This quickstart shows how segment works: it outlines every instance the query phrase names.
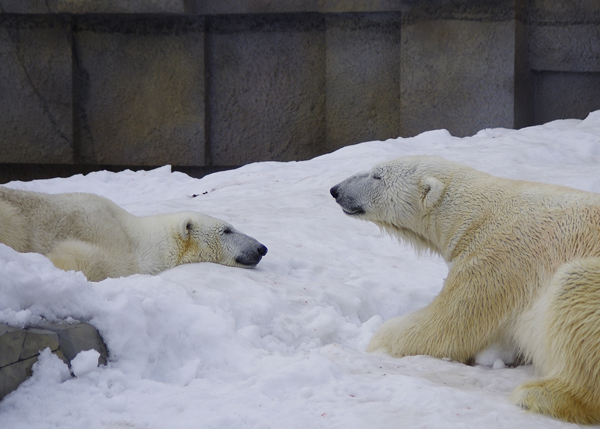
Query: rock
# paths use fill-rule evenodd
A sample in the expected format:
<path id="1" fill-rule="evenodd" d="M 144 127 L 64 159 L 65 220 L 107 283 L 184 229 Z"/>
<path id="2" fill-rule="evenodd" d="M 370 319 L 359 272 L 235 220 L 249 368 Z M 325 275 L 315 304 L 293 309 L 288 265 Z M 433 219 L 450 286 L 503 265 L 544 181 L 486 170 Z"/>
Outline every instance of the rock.
<path id="1" fill-rule="evenodd" d="M 31 328 L 27 328 L 25 339 L 21 349 L 19 360 L 24 360 L 38 355 L 40 350 L 47 348 L 54 352 L 59 349 L 59 339 L 56 333 L 41 329 Z"/>
<path id="2" fill-rule="evenodd" d="M 0 399 L 17 389 L 18 386 L 29 377 L 32 373 L 31 369 L 33 365 L 37 360 L 37 356 L 25 360 L 16 362 L 0 368 Z M 0 354 L 3 354 L 4 350 L 1 350 Z"/>
<path id="3" fill-rule="evenodd" d="M 6 325 L 0 325 L 0 368 L 14 363 L 18 361 L 20 356 L 21 351 L 26 335 L 25 331 Z"/>
<path id="4" fill-rule="evenodd" d="M 79 352 L 94 349 L 100 353 L 99 363 L 106 364 L 108 356 L 108 351 L 98 331 L 91 325 L 87 323 L 77 323 L 75 324 L 45 324 L 35 325 L 35 328 L 43 329 L 55 332 L 58 336 L 61 350 L 70 362 Z"/>
<path id="5" fill-rule="evenodd" d="M 94 350 L 98 355 L 98 363 L 106 364 L 108 357 L 108 351 L 97 329 L 87 323 L 77 323 L 71 324 L 46 322 L 41 324 L 28 326 L 23 329 L 16 328 L 5 324 L 0 324 L 0 399 L 12 392 L 32 374 L 32 365 L 37 362 L 40 351 L 48 348 L 70 367 L 73 359 L 82 351 Z"/>

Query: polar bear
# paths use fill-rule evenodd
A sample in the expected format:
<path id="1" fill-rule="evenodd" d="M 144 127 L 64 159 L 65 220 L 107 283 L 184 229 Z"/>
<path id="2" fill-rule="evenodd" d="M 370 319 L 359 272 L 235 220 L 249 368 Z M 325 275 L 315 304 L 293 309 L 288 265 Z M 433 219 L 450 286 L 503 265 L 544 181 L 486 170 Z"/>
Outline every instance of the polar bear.
<path id="1" fill-rule="evenodd" d="M 428 355 L 468 363 L 481 351 L 496 343 L 508 345 L 525 360 L 532 362 L 541 379 L 524 383 L 513 392 L 512 399 L 524 408 L 571 422 L 590 424 L 600 422 L 600 195 L 559 186 L 498 178 L 459 164 L 434 157 L 418 156 L 402 158 L 375 166 L 370 172 L 355 175 L 333 187 L 330 192 L 347 215 L 374 223 L 387 232 L 411 244 L 418 250 L 429 250 L 442 256 L 450 268 L 441 292 L 428 306 L 413 313 L 387 321 L 373 336 L 366 351 L 388 353 L 393 356 Z"/>
<path id="2" fill-rule="evenodd" d="M 19 252 L 36 252 L 47 256 L 55 266 L 64 270 L 82 271 L 90 281 L 99 281 L 109 277 L 120 277 L 137 273 L 154 274 L 184 263 L 197 262 L 210 262 L 239 267 L 254 267 L 267 252 L 267 248 L 253 238 L 243 234 L 224 221 L 196 212 L 183 212 L 142 217 L 132 215 L 108 199 L 94 194 L 74 193 L 52 195 L 0 187 L 0 241 Z"/>

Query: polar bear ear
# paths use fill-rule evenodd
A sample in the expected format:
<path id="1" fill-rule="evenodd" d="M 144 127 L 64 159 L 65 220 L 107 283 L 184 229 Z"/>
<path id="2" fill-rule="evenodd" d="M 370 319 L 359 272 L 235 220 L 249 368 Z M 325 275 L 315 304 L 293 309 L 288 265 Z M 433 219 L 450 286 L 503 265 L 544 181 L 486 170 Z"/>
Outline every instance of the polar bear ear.
<path id="1" fill-rule="evenodd" d="M 180 222 L 179 227 L 179 233 L 183 241 L 188 240 L 192 226 L 192 219 L 188 217 L 184 217 Z"/>
<path id="2" fill-rule="evenodd" d="M 442 194 L 444 189 L 444 185 L 441 181 L 434 177 L 430 176 L 425 179 L 423 183 L 423 200 L 425 208 L 428 208 L 435 204 L 438 201 Z"/>

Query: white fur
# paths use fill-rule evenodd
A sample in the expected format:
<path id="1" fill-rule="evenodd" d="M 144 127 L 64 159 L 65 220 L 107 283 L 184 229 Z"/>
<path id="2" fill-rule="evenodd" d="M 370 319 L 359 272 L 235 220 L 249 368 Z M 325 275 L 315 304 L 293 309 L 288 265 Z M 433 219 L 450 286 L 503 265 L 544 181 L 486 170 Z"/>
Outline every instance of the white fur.
<path id="1" fill-rule="evenodd" d="M 82 271 L 90 280 L 97 281 L 109 277 L 119 277 L 136 273 L 154 274 L 183 263 L 204 261 L 244 267 L 255 265 L 266 252 L 266 248 L 255 240 L 237 231 L 228 223 L 197 212 L 183 212 L 143 217 L 134 216 L 107 199 L 96 195 L 79 193 L 53 195 L 16 190 L 0 187 L 0 242 L 8 245 L 21 252 L 37 252 L 45 255 L 60 269 Z"/>
<path id="2" fill-rule="evenodd" d="M 515 402 L 531 410 L 578 423 L 600 423 L 600 195 L 558 186 L 497 178 L 470 168 L 435 157 L 407 157 L 377 166 L 371 172 L 358 174 L 332 188 L 332 194 L 348 215 L 373 222 L 388 232 L 412 244 L 419 250 L 429 250 L 439 254 L 448 262 L 449 272 L 442 290 L 429 306 L 414 313 L 386 322 L 372 339 L 367 351 L 388 353 L 396 357 L 424 354 L 471 363 L 476 355 L 495 343 L 507 344 L 527 360 L 532 361 L 543 378 L 520 386 L 513 395 Z"/>

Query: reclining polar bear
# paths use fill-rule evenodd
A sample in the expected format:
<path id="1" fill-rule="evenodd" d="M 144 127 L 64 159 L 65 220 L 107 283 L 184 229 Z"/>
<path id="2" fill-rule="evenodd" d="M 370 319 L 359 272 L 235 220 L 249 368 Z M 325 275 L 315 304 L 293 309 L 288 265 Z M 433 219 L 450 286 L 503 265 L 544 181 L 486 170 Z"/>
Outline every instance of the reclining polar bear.
<path id="1" fill-rule="evenodd" d="M 523 383 L 512 395 L 516 403 L 530 410 L 577 423 L 600 423 L 600 195 L 563 187 L 497 178 L 464 166 L 435 157 L 407 157 L 374 167 L 370 172 L 353 176 L 333 187 L 330 192 L 347 215 L 373 222 L 388 232 L 412 244 L 418 249 L 428 249 L 441 255 L 450 266 L 442 291 L 428 307 L 387 322 L 374 334 L 367 351 L 388 353 L 397 357 L 423 354 L 468 363 L 479 353 L 497 341 L 509 345 L 539 369 L 542 379 Z"/>
<path id="2" fill-rule="evenodd" d="M 193 262 L 212 262 L 230 266 L 254 267 L 267 252 L 267 248 L 253 238 L 241 233 L 224 221 L 196 212 L 183 212 L 142 217 L 132 215 L 109 200 L 98 195 L 81 193 L 58 194 L 54 195 L 0 187 L 0 242 L 5 244 L 20 252 L 36 252 L 46 256 L 60 269 L 82 271 L 90 281 L 98 281 L 110 277 L 119 277 L 137 273 L 153 274 L 181 264 Z"/>

